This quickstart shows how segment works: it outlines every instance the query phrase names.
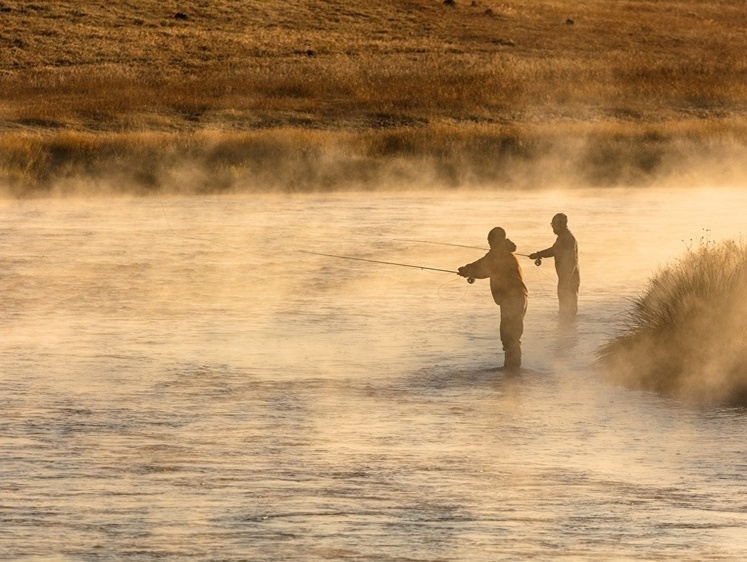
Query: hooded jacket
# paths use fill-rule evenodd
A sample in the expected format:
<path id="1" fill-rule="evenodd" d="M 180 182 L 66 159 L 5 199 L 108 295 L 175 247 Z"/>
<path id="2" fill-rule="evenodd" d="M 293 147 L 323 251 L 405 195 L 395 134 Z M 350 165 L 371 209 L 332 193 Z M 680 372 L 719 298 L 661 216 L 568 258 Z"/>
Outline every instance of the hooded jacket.
<path id="1" fill-rule="evenodd" d="M 516 249 L 516 245 L 509 239 L 505 239 L 494 246 L 480 259 L 460 268 L 460 274 L 465 277 L 472 277 L 478 279 L 490 278 L 491 293 L 496 304 L 501 305 L 504 299 L 516 296 L 526 297 L 529 293 L 524 282 L 522 270 L 516 257 L 513 253 Z"/>

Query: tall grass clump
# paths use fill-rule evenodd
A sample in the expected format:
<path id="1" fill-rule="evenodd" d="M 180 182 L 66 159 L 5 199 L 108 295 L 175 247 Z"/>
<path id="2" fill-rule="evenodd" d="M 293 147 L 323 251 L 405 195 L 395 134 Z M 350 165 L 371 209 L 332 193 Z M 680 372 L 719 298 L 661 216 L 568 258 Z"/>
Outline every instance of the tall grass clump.
<path id="1" fill-rule="evenodd" d="M 725 241 L 721 243 L 704 242 L 694 249 L 689 249 L 681 259 L 652 278 L 645 292 L 634 300 L 627 314 L 624 331 L 599 350 L 599 361 L 614 382 L 637 388 L 656 391 L 681 399 L 707 404 L 747 405 L 747 245 L 743 242 Z"/>

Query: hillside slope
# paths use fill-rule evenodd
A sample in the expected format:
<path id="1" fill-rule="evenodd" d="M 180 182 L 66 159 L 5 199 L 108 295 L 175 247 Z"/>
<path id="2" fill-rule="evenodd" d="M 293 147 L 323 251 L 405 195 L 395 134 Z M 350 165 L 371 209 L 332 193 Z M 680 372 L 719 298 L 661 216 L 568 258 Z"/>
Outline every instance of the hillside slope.
<path id="1" fill-rule="evenodd" d="M 537 1 L 457 0 L 451 7 L 438 0 L 367 1 L 293 0 L 271 2 L 255 0 L 177 1 L 144 0 L 85 3 L 69 0 L 0 0 L 0 144 L 7 154 L 0 164 L 6 183 L 47 183 L 61 174 L 83 174 L 75 162 L 94 152 L 97 159 L 123 158 L 145 144 L 174 147 L 187 135 L 210 133 L 211 142 L 235 142 L 236 138 L 215 136 L 273 134 L 277 150 L 296 149 L 277 135 L 290 129 L 326 133 L 328 137 L 302 140 L 326 153 L 330 144 L 356 147 L 356 157 L 440 156 L 459 148 L 486 158 L 495 150 L 509 150 L 528 160 L 555 147 L 559 137 L 613 139 L 611 150 L 648 143 L 705 142 L 707 150 L 743 149 L 747 108 L 747 11 L 741 1 Z M 636 172 L 610 181 L 632 181 L 657 163 L 633 162 Z M 20 169 L 25 153 L 33 162 Z"/>

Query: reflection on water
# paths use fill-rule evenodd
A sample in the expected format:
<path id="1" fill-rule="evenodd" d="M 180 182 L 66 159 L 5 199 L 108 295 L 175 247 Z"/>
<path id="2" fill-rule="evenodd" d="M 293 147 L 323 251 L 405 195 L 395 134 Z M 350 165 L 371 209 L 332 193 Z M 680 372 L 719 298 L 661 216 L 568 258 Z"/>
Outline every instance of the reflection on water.
<path id="1" fill-rule="evenodd" d="M 0 361 L 0 454 L 0 558 L 112 559 L 195 558 L 230 560 L 263 559 L 520 559 L 524 558 L 738 560 L 747 557 L 747 490 L 744 410 L 701 410 L 654 395 L 608 386 L 591 367 L 595 348 L 612 334 L 625 307 L 651 274 L 705 234 L 714 240 L 741 236 L 747 190 L 607 192 L 352 195 L 142 200 L 91 200 L 3 203 L 0 215 Z M 481 246 L 490 227 L 502 225 L 524 254 L 548 246 L 554 238 L 548 220 L 557 211 L 566 212 L 581 249 L 581 312 L 575 327 L 559 329 L 552 260 L 539 267 L 522 262 L 531 294 L 524 340 L 525 372 L 509 377 L 493 369 L 501 363 L 497 312 L 485 281 L 470 285 L 448 274 L 305 255 L 303 249 L 454 270 L 481 255 L 479 250 L 405 242 L 410 238 Z"/>

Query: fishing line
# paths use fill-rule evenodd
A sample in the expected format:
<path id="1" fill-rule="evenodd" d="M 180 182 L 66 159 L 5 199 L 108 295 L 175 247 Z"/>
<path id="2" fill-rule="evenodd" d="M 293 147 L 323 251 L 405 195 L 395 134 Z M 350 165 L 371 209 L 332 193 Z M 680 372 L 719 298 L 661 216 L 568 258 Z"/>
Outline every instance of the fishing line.
<path id="1" fill-rule="evenodd" d="M 420 240 L 408 239 L 398 239 L 396 238 L 392 240 L 398 241 L 419 243 L 439 245 L 458 247 L 488 251 L 488 249 L 480 247 L 458 244 L 438 242 Z"/>
<path id="2" fill-rule="evenodd" d="M 297 250 L 302 253 L 327 257 L 350 260 L 381 264 L 425 270 L 449 273 L 458 274 L 458 271 L 431 267 L 393 262 L 363 258 L 358 257 L 337 255 L 311 251 L 301 250 Z M 470 284 L 474 283 L 474 278 L 468 278 L 467 280 Z"/>
<path id="3" fill-rule="evenodd" d="M 490 251 L 488 249 L 481 247 L 459 244 L 411 239 L 394 239 L 398 241 L 418 243 L 457 247 L 487 251 Z M 548 295 L 548 290 L 545 284 L 540 281 L 539 284 L 540 293 L 543 297 Z M 546 281 L 551 282 L 555 281 L 546 273 L 540 267 L 539 271 L 540 275 L 544 277 Z M 542 258 L 538 258 L 534 260 L 534 264 L 539 268 L 542 263 Z M 529 258 L 529 254 L 517 253 L 515 251 L 515 255 Z"/>
<path id="4" fill-rule="evenodd" d="M 462 287 L 462 291 L 460 296 L 456 297 L 445 297 L 442 293 L 442 289 L 447 285 L 457 280 L 456 278 L 453 278 L 441 284 L 438 289 L 438 295 L 442 300 L 453 301 L 458 301 L 464 298 L 467 291 L 467 287 Z"/>
<path id="5" fill-rule="evenodd" d="M 422 270 L 449 273 L 458 274 L 458 271 L 419 265 L 370 259 L 351 256 L 347 256 L 304 250 L 298 250 L 298 252 L 307 254 L 333 258 L 338 259 L 342 259 L 417 269 Z M 252 255 L 262 256 L 263 254 L 251 251 L 211 238 L 181 234 L 175 231 L 170 221 L 162 198 L 163 194 L 159 188 L 159 193 L 160 197 L 158 199 L 166 224 L 172 236 L 185 239 L 209 243 L 213 245 L 217 245 L 240 252 Z M 417 240 L 397 239 L 394 240 L 460 247 L 488 251 L 484 248 L 465 245 Z M 458 300 L 464 297 L 464 293 L 457 299 L 446 298 L 441 295 L 441 289 L 452 280 L 442 284 L 439 288 L 439 296 L 445 300 Z M 466 279 L 469 284 L 474 284 L 475 279 L 470 277 Z M 516 254 L 518 255 L 528 257 L 526 254 Z"/>
<path id="6" fill-rule="evenodd" d="M 489 251 L 489 249 L 481 247 L 466 245 L 449 243 L 428 241 L 421 240 L 405 239 L 394 239 L 395 241 L 399 241 L 419 243 L 439 245 L 457 247 L 482 250 L 485 251 Z M 513 252 L 517 255 L 524 257 L 529 257 L 529 255 L 520 253 Z"/>

